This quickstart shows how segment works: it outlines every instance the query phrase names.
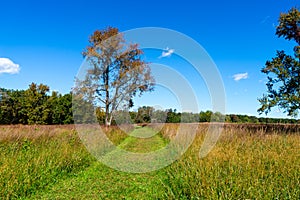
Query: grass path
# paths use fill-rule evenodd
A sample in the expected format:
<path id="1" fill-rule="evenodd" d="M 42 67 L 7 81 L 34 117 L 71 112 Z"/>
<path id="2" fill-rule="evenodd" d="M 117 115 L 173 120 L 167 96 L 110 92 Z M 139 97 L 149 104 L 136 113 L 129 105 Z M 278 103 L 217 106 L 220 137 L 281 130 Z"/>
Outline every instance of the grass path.
<path id="1" fill-rule="evenodd" d="M 148 127 L 139 127 L 132 131 L 130 135 L 130 136 L 123 141 L 118 147 L 119 147 L 128 151 L 132 152 L 141 153 L 145 153 L 157 150 L 162 148 L 166 145 L 166 141 L 164 140 L 160 134 L 158 134 L 152 129 Z"/>
<path id="2" fill-rule="evenodd" d="M 78 173 L 74 176 L 68 179 L 62 180 L 47 190 L 30 198 L 31 199 L 120 199 L 124 198 L 135 199 L 155 199 L 162 196 L 162 184 L 160 172 L 156 172 L 137 174 L 122 172 L 112 169 L 99 162 L 95 162 L 93 165 Z M 155 134 L 153 129 L 146 127 L 138 127 L 117 147 L 119 147 L 128 151 L 142 153 L 158 150 L 166 145 L 166 141 L 162 138 L 160 134 Z"/>

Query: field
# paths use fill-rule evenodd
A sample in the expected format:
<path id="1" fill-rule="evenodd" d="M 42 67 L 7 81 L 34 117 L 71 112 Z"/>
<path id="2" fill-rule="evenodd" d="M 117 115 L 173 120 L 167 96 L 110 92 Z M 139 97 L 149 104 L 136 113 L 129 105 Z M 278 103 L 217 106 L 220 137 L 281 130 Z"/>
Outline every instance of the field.
<path id="1" fill-rule="evenodd" d="M 87 150 L 79 138 L 74 126 L 70 125 L 60 126 L 0 126 L 0 199 L 122 199 L 257 199 L 300 199 L 300 135 L 299 126 L 281 125 L 268 125 L 268 127 L 260 125 L 234 124 L 226 124 L 224 130 L 215 147 L 205 158 L 200 159 L 198 154 L 209 124 L 199 124 L 194 142 L 183 156 L 172 164 L 162 169 L 147 173 L 127 173 L 112 169 L 97 161 Z M 157 127 L 139 127 L 134 130 L 132 135 L 127 135 L 116 127 L 107 129 L 106 134 L 114 144 L 129 151 L 142 153 L 156 150 L 165 146 L 174 137 L 179 124 L 166 124 L 159 134 L 147 139 L 132 137 L 141 132 L 152 132 Z"/>

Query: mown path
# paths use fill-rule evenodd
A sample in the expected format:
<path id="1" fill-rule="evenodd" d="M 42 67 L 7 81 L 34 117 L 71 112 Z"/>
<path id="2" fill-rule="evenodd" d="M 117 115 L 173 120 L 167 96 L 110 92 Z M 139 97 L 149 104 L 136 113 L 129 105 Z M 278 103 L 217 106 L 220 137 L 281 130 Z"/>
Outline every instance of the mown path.
<path id="1" fill-rule="evenodd" d="M 78 173 L 74 176 L 64 180 L 59 180 L 58 183 L 39 194 L 29 198 L 32 199 L 120 199 L 124 198 L 135 199 L 156 199 L 163 196 L 162 185 L 162 172 L 158 171 L 147 173 L 141 173 L 137 174 L 118 171 L 110 168 L 99 162 L 95 162 L 89 167 Z M 154 151 L 160 149 L 166 145 L 166 142 L 160 134 L 156 134 L 154 130 L 148 127 L 138 127 L 117 147 L 131 152 L 144 153 Z"/>
<path id="2" fill-rule="evenodd" d="M 163 139 L 161 135 L 156 133 L 156 131 L 148 127 L 139 127 L 130 133 L 130 137 L 126 138 L 119 146 L 121 148 L 131 152 L 141 153 L 145 153 L 157 150 L 162 148 L 166 145 L 166 141 Z"/>

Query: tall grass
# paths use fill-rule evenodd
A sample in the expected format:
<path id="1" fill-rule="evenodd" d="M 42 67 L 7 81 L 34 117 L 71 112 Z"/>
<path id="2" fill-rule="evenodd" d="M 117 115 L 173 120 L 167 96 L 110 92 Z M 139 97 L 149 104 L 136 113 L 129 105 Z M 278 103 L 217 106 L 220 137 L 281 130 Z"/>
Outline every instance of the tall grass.
<path id="1" fill-rule="evenodd" d="M 258 129 L 254 131 L 246 125 L 225 125 L 224 131 L 215 147 L 209 155 L 201 160 L 198 156 L 198 152 L 203 140 L 208 125 L 200 125 L 198 131 L 198 135 L 187 153 L 180 159 L 164 170 L 165 174 L 162 179 L 165 192 L 165 198 L 176 199 L 279 199 L 300 199 L 300 137 L 299 133 L 285 131 L 282 135 L 275 128 L 273 132 L 264 132 L 264 129 Z M 169 125 L 167 129 L 163 129 L 163 131 L 172 130 L 176 130 L 176 125 Z M 165 135 L 173 135 L 166 132 Z"/>
<path id="2" fill-rule="evenodd" d="M 215 147 L 205 158 L 199 158 L 199 150 L 202 144 L 209 124 L 199 124 L 194 142 L 182 157 L 166 168 L 147 174 L 130 174 L 118 172 L 103 165 L 95 163 L 95 159 L 87 152 L 73 126 L 0 126 L 0 199 L 25 198 L 34 198 L 38 199 L 40 194 L 47 194 L 47 199 L 65 197 L 69 198 L 86 197 L 91 197 L 120 198 L 134 198 L 144 199 L 148 196 L 163 199 L 300 199 L 300 135 L 298 127 L 265 128 L 264 126 L 225 124 L 224 130 Z M 140 144 L 128 143 L 129 136 L 117 127 L 112 127 L 104 130 L 108 138 L 116 145 L 125 146 L 134 151 L 135 148 L 156 149 L 153 142 Z M 164 137 L 163 141 L 171 140 L 176 134 L 179 124 L 167 124 L 163 126 L 152 124 L 152 128 L 161 131 L 155 138 Z"/>
<path id="3" fill-rule="evenodd" d="M 44 189 L 56 183 L 59 179 L 84 168 L 90 164 L 93 159 L 88 153 L 80 142 L 72 126 L 57 127 L 55 126 L 7 126 L 1 127 L 0 142 L 0 196 L 5 199 L 18 198 L 29 196 L 41 189 Z"/>
<path id="4" fill-rule="evenodd" d="M 45 190 L 55 184 L 62 179 L 72 175 L 83 170 L 95 160 L 86 149 L 79 138 L 74 126 L 70 125 L 58 126 L 28 126 L 18 125 L 16 126 L 0 126 L 0 198 L 6 199 L 27 197 L 34 194 L 40 190 Z M 113 143 L 118 144 L 128 136 L 116 127 L 112 127 L 106 131 L 106 135 Z"/>

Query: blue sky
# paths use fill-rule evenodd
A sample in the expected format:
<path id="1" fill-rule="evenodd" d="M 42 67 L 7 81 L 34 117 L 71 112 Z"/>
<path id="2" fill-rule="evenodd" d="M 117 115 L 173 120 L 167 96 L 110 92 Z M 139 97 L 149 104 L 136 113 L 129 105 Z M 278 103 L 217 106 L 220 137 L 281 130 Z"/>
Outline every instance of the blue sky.
<path id="1" fill-rule="evenodd" d="M 266 78 L 260 71 L 267 60 L 275 56 L 276 50 L 286 50 L 290 53 L 295 43 L 279 39 L 274 34 L 280 12 L 287 12 L 292 6 L 299 6 L 299 1 L 293 0 L 259 0 L 243 1 L 239 0 L 217 1 L 166 1 L 80 1 L 59 1 L 55 0 L 35 1 L 12 1 L 1 1 L 0 63 L 6 63 L 12 60 L 15 71 L 9 71 L 9 69 L 0 69 L 0 87 L 15 89 L 26 89 L 31 82 L 41 83 L 49 85 L 51 89 L 64 93 L 68 93 L 73 85 L 73 81 L 83 60 L 81 53 L 87 45 L 89 35 L 97 29 L 103 29 L 109 26 L 118 27 L 120 31 L 124 31 L 141 27 L 162 27 L 178 31 L 192 38 L 202 45 L 216 64 L 222 76 L 226 92 L 226 113 L 236 113 L 254 115 L 258 115 L 256 111 L 259 106 L 257 99 L 266 91 L 265 82 Z M 176 58 L 174 49 L 173 55 L 163 58 L 158 58 L 161 52 L 150 52 L 146 57 L 151 61 L 166 63 L 173 63 L 169 65 L 177 69 L 185 63 Z M 198 98 L 201 110 L 210 109 L 211 105 L 205 86 L 201 82 L 201 86 L 193 85 Z M 158 89 L 156 93 L 143 97 L 146 104 L 163 90 Z M 269 116 L 275 117 L 286 116 L 275 108 Z M 163 107 L 172 107 L 173 103 L 168 104 L 168 97 L 163 97 Z M 234 75 L 245 78 L 238 80 L 234 80 Z M 137 103 L 142 104 L 144 100 L 140 99 Z"/>

